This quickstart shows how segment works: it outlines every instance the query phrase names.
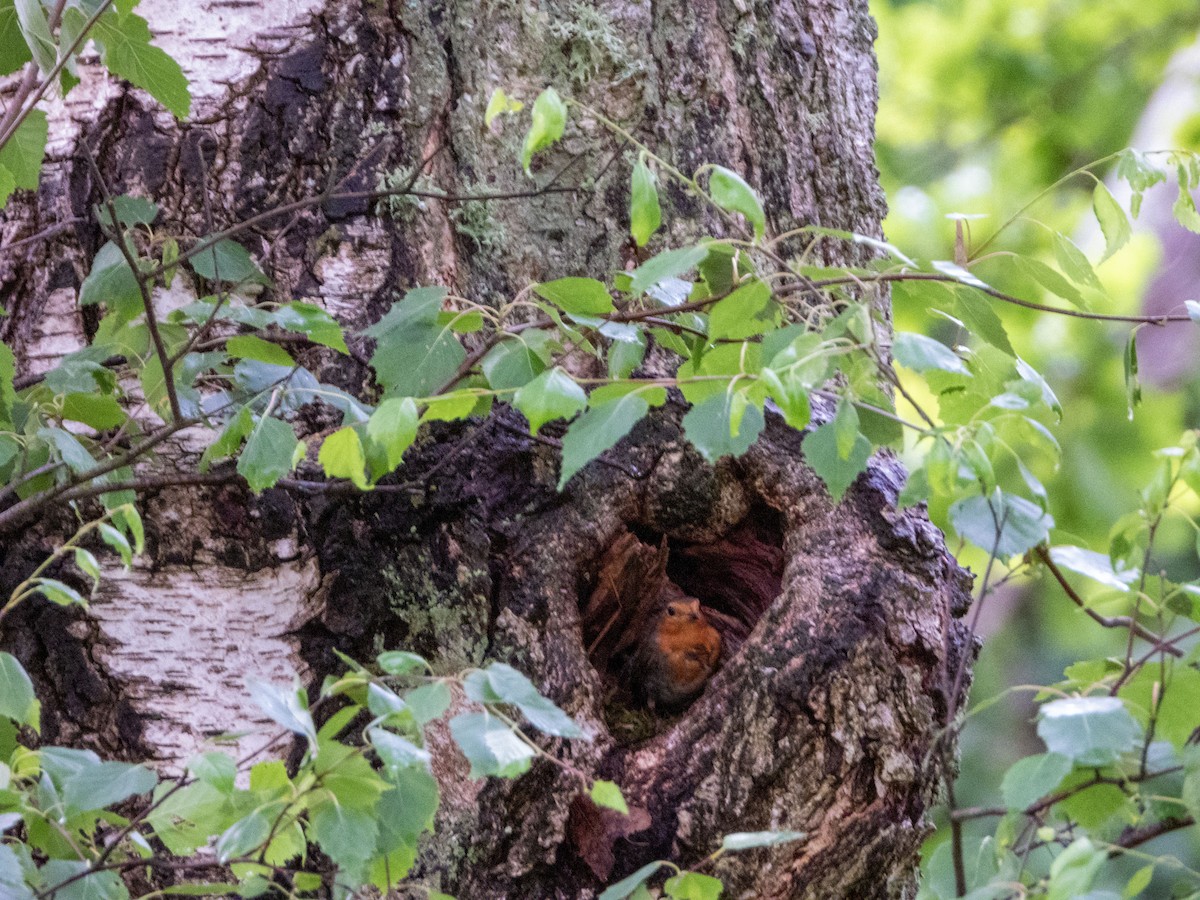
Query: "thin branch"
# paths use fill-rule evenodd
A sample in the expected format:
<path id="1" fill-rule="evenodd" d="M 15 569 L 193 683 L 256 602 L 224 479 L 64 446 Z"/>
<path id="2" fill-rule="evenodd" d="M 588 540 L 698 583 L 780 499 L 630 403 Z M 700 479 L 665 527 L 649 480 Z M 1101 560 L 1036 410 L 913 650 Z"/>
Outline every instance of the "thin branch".
<path id="1" fill-rule="evenodd" d="M 167 350 L 159 329 L 150 286 L 156 277 L 142 272 L 138 261 L 130 247 L 116 212 L 111 193 L 89 147 L 85 144 L 85 157 L 100 188 L 113 230 L 115 242 L 136 280 L 142 300 L 147 328 L 163 373 L 164 383 L 173 420 L 181 420 L 182 413 L 173 374 L 173 362 Z"/>
<path id="2" fill-rule="evenodd" d="M 364 191 L 326 192 L 303 198 L 260 213 L 205 238 L 186 250 L 182 250 L 171 265 L 176 265 L 211 248 L 223 240 L 233 237 L 274 218 L 326 203 L 354 200 L 375 200 L 398 196 L 413 196 L 451 202 L 460 202 L 529 199 L 549 194 L 574 193 L 584 189 L 580 186 L 556 186 L 554 182 L 574 164 L 574 159 L 543 186 L 525 191 L 500 192 L 468 194 L 455 194 L 433 191 L 419 191 L 408 187 Z M 147 276 L 153 279 L 161 276 L 167 267 L 161 263 L 148 271 Z"/>
<path id="3" fill-rule="evenodd" d="M 1126 616 L 1107 617 L 1100 614 L 1088 606 L 1086 602 L 1073 587 L 1055 563 L 1045 545 L 1040 545 L 1033 551 L 1050 572 L 1068 597 L 1092 619 L 1103 627 L 1113 629 L 1130 629 L 1137 637 L 1156 645 L 1156 653 L 1160 643 L 1163 651 L 1177 657 L 1183 657 L 1183 651 L 1169 643 L 1163 643 L 1160 637 L 1154 634 L 1130 617 Z"/>
<path id="4" fill-rule="evenodd" d="M 1124 829 L 1114 844 L 1121 849 L 1131 849 L 1147 842 L 1162 835 L 1194 825 L 1196 821 L 1192 815 L 1180 817 L 1169 817 L 1153 823 L 1138 827 L 1130 826 Z M 1109 856 L 1121 855 L 1116 851 L 1112 851 Z"/>
<path id="5" fill-rule="evenodd" d="M 78 216 L 58 223 L 32 235 L 11 242 L 0 247 L 0 254 L 27 245 L 54 237 L 78 224 L 87 220 Z"/>
<path id="6" fill-rule="evenodd" d="M 218 253 L 213 253 L 213 281 L 217 286 L 217 301 L 208 317 L 171 357 L 169 362 L 172 367 L 192 350 L 194 346 L 205 338 L 214 324 L 222 307 L 229 300 L 230 293 L 228 289 L 221 290 Z M 208 168 L 204 153 L 203 139 L 196 149 L 201 175 L 201 189 L 206 231 L 211 233 L 215 227 L 210 197 Z"/>
<path id="7" fill-rule="evenodd" d="M 1051 807 L 1086 790 L 1099 785 L 1109 785 L 1123 787 L 1132 784 L 1139 784 L 1182 771 L 1183 765 L 1175 765 L 1156 771 L 1117 778 L 1098 774 L 1087 780 L 1065 789 L 1054 792 L 1031 804 L 1020 811 L 1023 815 L 1033 817 L 1039 815 Z M 1013 811 L 1005 807 L 985 807 L 979 806 L 950 811 L 951 820 L 965 821 L 978 818 L 1001 816 Z"/>
<path id="8" fill-rule="evenodd" d="M 931 273 L 884 273 L 851 277 L 838 277 L 814 281 L 809 285 L 802 286 L 803 290 L 818 290 L 831 286 L 877 282 L 908 282 L 921 281 L 952 284 L 970 288 L 1007 303 L 1042 312 L 1090 320 L 1154 325 L 1159 326 L 1174 322 L 1188 322 L 1192 320 L 1187 314 L 1174 314 L 1154 316 L 1103 314 L 1050 306 L 1025 300 L 984 285 L 969 284 L 954 276 Z"/>
<path id="9" fill-rule="evenodd" d="M 72 489 L 108 473 L 129 465 L 171 436 L 187 427 L 201 423 L 199 419 L 178 419 L 166 424 L 143 441 L 118 456 L 109 459 L 81 473 L 74 475 L 62 484 L 24 500 L 0 512 L 0 534 L 8 533 L 35 513 L 44 508 Z"/>

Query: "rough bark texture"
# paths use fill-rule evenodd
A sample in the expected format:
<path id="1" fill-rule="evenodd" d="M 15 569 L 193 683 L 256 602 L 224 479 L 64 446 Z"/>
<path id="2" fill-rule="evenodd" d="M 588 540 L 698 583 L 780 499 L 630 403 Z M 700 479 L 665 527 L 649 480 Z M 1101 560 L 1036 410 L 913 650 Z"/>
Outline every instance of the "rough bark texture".
<path id="1" fill-rule="evenodd" d="M 146 498 L 150 550 L 128 576 L 112 570 L 89 618 L 31 606 L 9 643 L 36 670 L 47 706 L 48 737 L 133 756 L 148 752 L 172 769 L 209 734 L 256 722 L 236 682 L 243 672 L 277 679 L 290 668 L 313 682 L 337 667 L 333 648 L 367 659 L 382 647 L 410 647 L 450 670 L 496 658 L 513 663 L 597 732 L 597 740 L 550 747 L 583 771 L 618 781 L 636 812 L 619 822 L 576 799 L 577 786 L 548 764 L 515 782 L 468 782 L 464 766 L 443 763 L 444 807 L 418 873 L 459 897 L 589 897 L 605 882 L 659 856 L 693 864 L 731 831 L 790 828 L 807 832 L 806 841 L 719 862 L 731 897 L 910 897 L 916 855 L 940 773 L 940 756 L 929 752 L 948 707 L 940 687 L 960 663 L 968 583 L 925 518 L 892 507 L 903 474 L 893 461 L 879 458 L 838 507 L 803 463 L 799 437 L 775 420 L 745 458 L 708 467 L 683 442 L 672 405 L 557 493 L 555 453 L 521 436 L 522 420 L 506 413 L 424 437 L 390 488 L 358 499 L 271 491 L 256 499 L 237 486 L 168 489 Z M 356 3 L 202 4 L 210 14 L 271 23 L 211 69 L 212 35 L 182 30 L 163 39 L 200 86 L 192 122 L 177 125 L 136 92 L 85 81 L 55 125 L 57 155 L 39 195 L 6 210 L 5 243 L 67 224 L 0 262 L 5 309 L 0 330 L 25 372 L 45 370 L 96 327 L 74 298 L 102 236 L 87 215 L 98 189 L 70 148 L 87 140 L 117 189 L 152 195 L 170 226 L 202 234 L 205 188 L 215 196 L 218 228 L 339 182 L 346 191 L 409 178 L 423 159 L 428 182 L 450 192 L 529 190 L 515 162 L 523 131 L 516 121 L 485 131 L 481 114 L 495 85 L 530 100 L 548 82 L 620 122 L 686 172 L 707 161 L 739 170 L 762 192 L 775 232 L 810 223 L 878 235 L 883 203 L 871 157 L 875 74 L 865 0 Z M 534 181 L 582 188 L 509 203 L 333 204 L 268 222 L 243 240 L 275 278 L 277 297 L 318 301 L 349 327 L 370 324 L 409 286 L 437 282 L 474 301 L 510 297 L 533 279 L 607 272 L 631 254 L 625 239 L 629 149 L 577 111 L 562 148 L 537 159 Z M 625 637 L 588 656 L 605 624 L 590 609 L 608 548 L 637 538 L 662 582 L 701 598 L 726 636 L 722 667 L 699 700 L 677 719 L 658 719 L 626 710 L 628 647 L 638 620 L 620 621 Z M 666 241 L 722 230 L 722 223 L 672 187 Z M 302 361 L 324 379 L 361 392 L 368 376 L 356 363 L 312 350 Z M 51 540 L 36 530 L 7 544 L 5 581 L 35 562 Z M 166 465 L 194 466 L 198 434 L 167 444 Z M 152 25 L 174 21 L 165 0 L 141 5 Z M 856 262 L 844 246 L 819 247 L 830 263 Z M 166 310 L 188 299 L 184 288 L 159 299 Z M 297 425 L 316 432 L 332 420 L 314 416 Z"/>

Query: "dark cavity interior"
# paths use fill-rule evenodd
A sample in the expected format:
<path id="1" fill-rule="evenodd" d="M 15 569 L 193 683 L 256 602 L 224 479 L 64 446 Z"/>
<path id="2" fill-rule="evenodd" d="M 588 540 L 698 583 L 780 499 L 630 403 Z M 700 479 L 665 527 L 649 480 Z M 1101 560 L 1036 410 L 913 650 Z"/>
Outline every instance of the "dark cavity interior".
<path id="1" fill-rule="evenodd" d="M 600 556 L 580 591 L 583 637 L 590 661 L 604 679 L 608 710 L 632 706 L 630 662 L 640 642 L 648 635 L 669 601 L 692 597 L 699 599 L 703 613 L 722 636 L 721 666 L 737 652 L 760 617 L 780 593 L 783 572 L 782 525 L 778 512 L 759 503 L 746 518 L 717 541 L 709 542 L 686 541 L 634 526 L 620 535 Z"/>

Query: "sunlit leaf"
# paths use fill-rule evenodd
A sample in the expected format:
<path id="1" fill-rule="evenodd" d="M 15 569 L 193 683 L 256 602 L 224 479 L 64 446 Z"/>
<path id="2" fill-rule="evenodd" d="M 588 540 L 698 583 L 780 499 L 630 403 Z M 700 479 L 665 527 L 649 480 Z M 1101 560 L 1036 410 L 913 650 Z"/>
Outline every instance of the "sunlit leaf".
<path id="1" fill-rule="evenodd" d="M 552 145 L 562 137 L 565 127 L 567 112 L 566 106 L 554 88 L 547 88 L 538 97 L 533 105 L 531 126 L 525 137 L 521 154 L 522 165 L 528 175 L 533 155 Z"/>

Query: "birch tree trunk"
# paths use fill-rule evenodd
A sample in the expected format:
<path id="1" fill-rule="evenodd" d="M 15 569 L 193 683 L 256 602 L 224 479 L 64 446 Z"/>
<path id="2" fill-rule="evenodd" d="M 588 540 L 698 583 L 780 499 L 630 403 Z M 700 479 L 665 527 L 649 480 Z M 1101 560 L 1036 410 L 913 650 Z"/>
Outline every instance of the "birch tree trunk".
<path id="1" fill-rule="evenodd" d="M 467 780 L 466 766 L 442 762 L 443 807 L 416 874 L 457 897 L 586 897 L 653 858 L 695 864 L 729 832 L 794 828 L 806 841 L 721 859 L 713 868 L 732 897 L 909 897 L 915 893 L 915 862 L 945 758 L 932 750 L 954 703 L 945 693 L 971 651 L 959 623 L 970 584 L 922 513 L 894 509 L 904 474 L 893 460 L 878 457 L 838 506 L 803 462 L 800 436 L 773 418 L 747 456 L 707 466 L 682 437 L 679 408 L 670 404 L 557 493 L 557 451 L 530 439 L 515 413 L 435 429 L 415 446 L 394 483 L 366 495 L 279 488 L 254 498 L 242 483 L 164 486 L 143 496 L 149 548 L 129 573 L 113 567 L 87 617 L 33 604 L 9 632 L 9 644 L 39 680 L 48 738 L 174 769 L 210 735 L 261 724 L 241 687 L 244 674 L 314 683 L 339 666 L 334 649 L 367 660 L 384 647 L 419 650 L 447 672 L 495 658 L 515 665 L 598 736 L 548 747 L 581 772 L 618 781 L 633 809 L 629 818 L 591 808 L 562 769 L 543 762 L 517 782 Z M 866 0 L 543 0 L 539 2 L 200 2 L 192 19 L 166 0 L 145 0 L 140 9 L 193 80 L 193 118 L 179 125 L 136 90 L 101 81 L 93 70 L 54 117 L 52 157 L 40 191 L 6 209 L 2 242 L 37 238 L 0 255 L 1 337 L 16 350 L 20 374 L 39 373 L 86 340 L 95 323 L 75 302 L 102 235 L 89 212 L 100 193 L 77 149 L 91 146 L 115 189 L 153 197 L 172 226 L 205 234 L 208 203 L 218 229 L 330 187 L 368 191 L 381 181 L 421 178 L 452 194 L 522 192 L 551 182 L 554 190 L 512 202 L 330 203 L 266 221 L 242 238 L 274 280 L 274 295 L 319 303 L 350 329 L 370 325 L 410 286 L 438 283 L 477 303 L 512 297 L 533 280 L 602 273 L 632 262 L 627 216 L 630 148 L 586 113 L 574 113 L 562 147 L 537 159 L 531 183 L 515 164 L 524 128 L 513 120 L 485 130 L 482 113 L 495 86 L 529 100 L 548 83 L 622 125 L 686 173 L 708 162 L 738 170 L 762 195 L 774 234 L 808 223 L 878 236 L 884 205 L 872 159 L 875 70 Z M 699 700 L 678 717 L 626 716 L 610 620 L 613 604 L 671 583 L 716 611 L 726 638 L 722 666 Z M 55 522 L 3 538 L 3 587 L 42 559 L 58 534 Z M 361 395 L 369 376 L 360 363 L 313 347 L 300 357 L 321 378 Z M 665 233 L 672 242 L 723 228 L 689 196 L 673 191 Z M 202 437 L 185 431 L 167 443 L 147 472 L 194 471 Z M 829 264 L 860 263 L 868 252 L 833 243 L 818 248 Z M 335 421 L 313 412 L 297 426 L 315 434 Z M 157 299 L 165 310 L 190 299 L 182 288 Z"/>

